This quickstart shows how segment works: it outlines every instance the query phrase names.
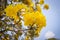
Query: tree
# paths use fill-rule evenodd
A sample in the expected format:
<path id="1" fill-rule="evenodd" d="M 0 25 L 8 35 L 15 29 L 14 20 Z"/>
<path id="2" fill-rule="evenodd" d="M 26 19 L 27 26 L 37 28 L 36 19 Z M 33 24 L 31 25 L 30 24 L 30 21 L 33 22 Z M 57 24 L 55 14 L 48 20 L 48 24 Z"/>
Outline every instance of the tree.
<path id="1" fill-rule="evenodd" d="M 59 40 L 55 38 L 48 38 L 50 39 L 46 39 L 49 40 Z"/>
<path id="2" fill-rule="evenodd" d="M 42 13 L 42 8 L 41 8 L 41 5 L 43 5 L 44 4 L 44 7 L 43 8 L 47 10 L 49 9 L 49 6 L 47 4 L 44 4 L 44 0 L 34 0 L 35 1 L 35 3 L 33 2 L 33 0 L 12 0 L 11 2 L 13 2 L 13 3 L 10 4 L 9 5 L 5 4 L 6 5 L 6 8 L 4 8 L 4 10 L 0 11 L 0 40 L 18 40 L 18 38 L 24 34 L 25 37 L 23 39 L 21 39 L 22 40 L 24 39 L 24 40 L 34 40 L 35 37 L 39 37 L 39 35 L 42 28 L 46 26 L 46 19 L 45 16 L 43 15 L 43 13 Z M 15 5 L 14 2 L 18 2 Z M 22 24 L 24 23 L 24 27 L 23 26 Z M 10 34 L 8 32 L 10 32 Z M 2 8 L 1 8 L 2 9 Z M 25 28 L 24 28 L 25 27 Z"/>

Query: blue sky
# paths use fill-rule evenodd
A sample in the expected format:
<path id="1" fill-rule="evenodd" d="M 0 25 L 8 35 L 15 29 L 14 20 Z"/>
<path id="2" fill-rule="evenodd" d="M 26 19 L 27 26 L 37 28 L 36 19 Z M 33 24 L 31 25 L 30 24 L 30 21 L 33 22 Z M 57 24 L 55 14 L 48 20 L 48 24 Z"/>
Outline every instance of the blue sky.
<path id="1" fill-rule="evenodd" d="M 47 24 L 46 28 L 44 28 L 41 30 L 40 37 L 39 37 L 34 40 L 44 40 L 45 38 L 45 33 L 49 32 L 47 31 L 51 31 L 55 34 L 55 38 L 60 38 L 60 0 L 45 0 L 45 4 L 48 4 L 50 8 L 48 11 L 44 10 L 43 11 L 44 15 L 46 16 Z"/>

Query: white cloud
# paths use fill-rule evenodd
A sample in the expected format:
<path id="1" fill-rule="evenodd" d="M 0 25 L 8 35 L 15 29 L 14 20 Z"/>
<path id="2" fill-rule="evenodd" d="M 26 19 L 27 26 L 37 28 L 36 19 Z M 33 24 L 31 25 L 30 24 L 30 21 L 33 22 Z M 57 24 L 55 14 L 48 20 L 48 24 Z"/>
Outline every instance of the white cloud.
<path id="1" fill-rule="evenodd" d="M 55 34 L 53 32 L 49 31 L 45 34 L 45 38 L 47 39 L 56 37 L 55 36 Z"/>

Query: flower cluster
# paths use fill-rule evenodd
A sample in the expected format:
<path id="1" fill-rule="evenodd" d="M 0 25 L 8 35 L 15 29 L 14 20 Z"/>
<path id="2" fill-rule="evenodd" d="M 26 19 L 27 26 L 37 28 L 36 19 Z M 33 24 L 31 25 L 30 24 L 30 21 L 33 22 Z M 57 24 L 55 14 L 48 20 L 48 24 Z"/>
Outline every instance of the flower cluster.
<path id="1" fill-rule="evenodd" d="M 41 27 L 46 25 L 46 19 L 44 15 L 38 11 L 34 11 L 36 12 L 30 12 L 32 13 L 28 12 L 25 14 L 23 16 L 24 21 L 25 25 L 29 25 L 27 26 L 35 24 L 38 26 L 42 26 Z"/>
<path id="2" fill-rule="evenodd" d="M 20 0 L 20 2 L 15 4 L 10 4 L 8 6 L 6 6 L 6 8 L 4 9 L 4 11 L 6 13 L 5 16 L 2 17 L 5 17 L 5 19 L 3 18 L 4 20 L 2 20 L 2 18 L 1 18 L 1 21 L 0 22 L 2 25 L 1 26 L 4 26 L 0 28 L 4 28 L 4 30 L 7 30 L 13 32 L 12 37 L 14 37 L 12 38 L 13 40 L 15 40 L 15 39 L 18 40 L 19 34 L 20 36 L 25 33 L 25 40 L 31 40 L 34 39 L 34 37 L 38 37 L 41 30 L 41 29 L 46 26 L 46 17 L 43 15 L 43 12 L 42 12 L 42 4 L 44 9 L 48 10 L 49 8 L 48 4 L 44 4 L 44 0 L 34 0 L 34 2 L 33 2 L 33 0 Z M 24 23 L 24 27 L 26 26 L 27 27 L 27 29 L 22 27 L 22 24 Z M 19 0 L 12 0 L 13 1 L 13 3 L 15 2 L 18 2 Z M 5 26 L 7 27 L 5 28 Z M 13 35 L 15 33 L 15 35 Z M 8 37 L 10 39 L 9 36 Z M 4 38 L 3 40 L 5 40 Z M 13 19 L 15 19 L 13 20 Z M 35 2 L 35 3 L 34 2 Z M 44 5 L 43 5 L 44 4 Z M 14 31 L 14 32 L 13 31 Z M 13 38 L 14 38 L 14 39 Z"/>
<path id="3" fill-rule="evenodd" d="M 18 12 L 19 11 L 24 8 L 24 10 L 25 8 L 27 12 L 27 8 L 26 5 L 22 4 L 18 4 L 14 5 L 12 4 L 8 6 L 7 6 L 6 10 L 5 8 L 6 16 L 12 17 L 10 18 L 14 18 L 15 22 L 17 20 L 19 20 L 19 18 L 17 14 Z"/>

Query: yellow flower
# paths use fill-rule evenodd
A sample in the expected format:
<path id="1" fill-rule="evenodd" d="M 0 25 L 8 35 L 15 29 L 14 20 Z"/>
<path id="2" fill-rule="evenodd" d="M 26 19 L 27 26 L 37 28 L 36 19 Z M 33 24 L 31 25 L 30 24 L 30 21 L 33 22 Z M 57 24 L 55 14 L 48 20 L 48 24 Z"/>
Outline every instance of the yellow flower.
<path id="1" fill-rule="evenodd" d="M 6 10 L 5 8 L 6 15 L 11 17 L 13 12 L 13 7 L 14 6 L 10 5 L 8 6 L 7 6 Z"/>
<path id="2" fill-rule="evenodd" d="M 16 4 L 14 7 L 14 12 L 16 12 L 17 13 L 21 8 L 22 10 L 22 5 L 20 4 Z"/>
<path id="3" fill-rule="evenodd" d="M 14 18 L 15 22 L 17 20 L 19 20 L 19 18 L 17 14 L 17 12 L 18 12 L 22 9 L 24 9 L 22 8 L 26 9 L 27 12 L 28 10 L 27 6 L 23 4 L 18 4 L 14 5 L 10 4 L 12 5 L 7 6 L 6 10 L 5 8 L 6 15 L 12 18 Z"/>
<path id="4" fill-rule="evenodd" d="M 27 5 L 23 4 L 22 3 L 22 8 L 26 10 L 24 11 L 28 11 L 28 9 Z"/>
<path id="5" fill-rule="evenodd" d="M 44 4 L 44 0 L 40 0 L 40 2 L 39 2 L 41 5 Z"/>
<path id="6" fill-rule="evenodd" d="M 8 5 L 10 6 L 7 6 L 6 10 L 5 8 L 6 16 L 9 16 L 10 18 L 14 18 L 15 21 L 18 20 L 17 11 L 19 10 L 17 8 L 13 8 L 13 5 Z"/>
<path id="7" fill-rule="evenodd" d="M 44 9 L 48 10 L 49 8 L 48 4 L 45 4 L 44 7 Z"/>
<path id="8" fill-rule="evenodd" d="M 24 19 L 25 25 L 32 25 L 33 23 L 32 22 L 34 21 L 32 15 L 28 12 L 27 11 L 25 15 L 24 13 Z M 28 22 L 29 22 L 29 23 L 28 24 Z"/>
<path id="9" fill-rule="evenodd" d="M 30 12 L 26 13 L 23 17 L 25 26 L 26 25 L 27 26 L 35 24 L 39 26 L 40 27 L 42 27 L 46 25 L 46 20 L 44 15 L 38 11 L 34 12 L 28 13 Z"/>
<path id="10" fill-rule="evenodd" d="M 36 5 L 37 11 L 41 12 L 42 10 L 39 4 Z"/>

